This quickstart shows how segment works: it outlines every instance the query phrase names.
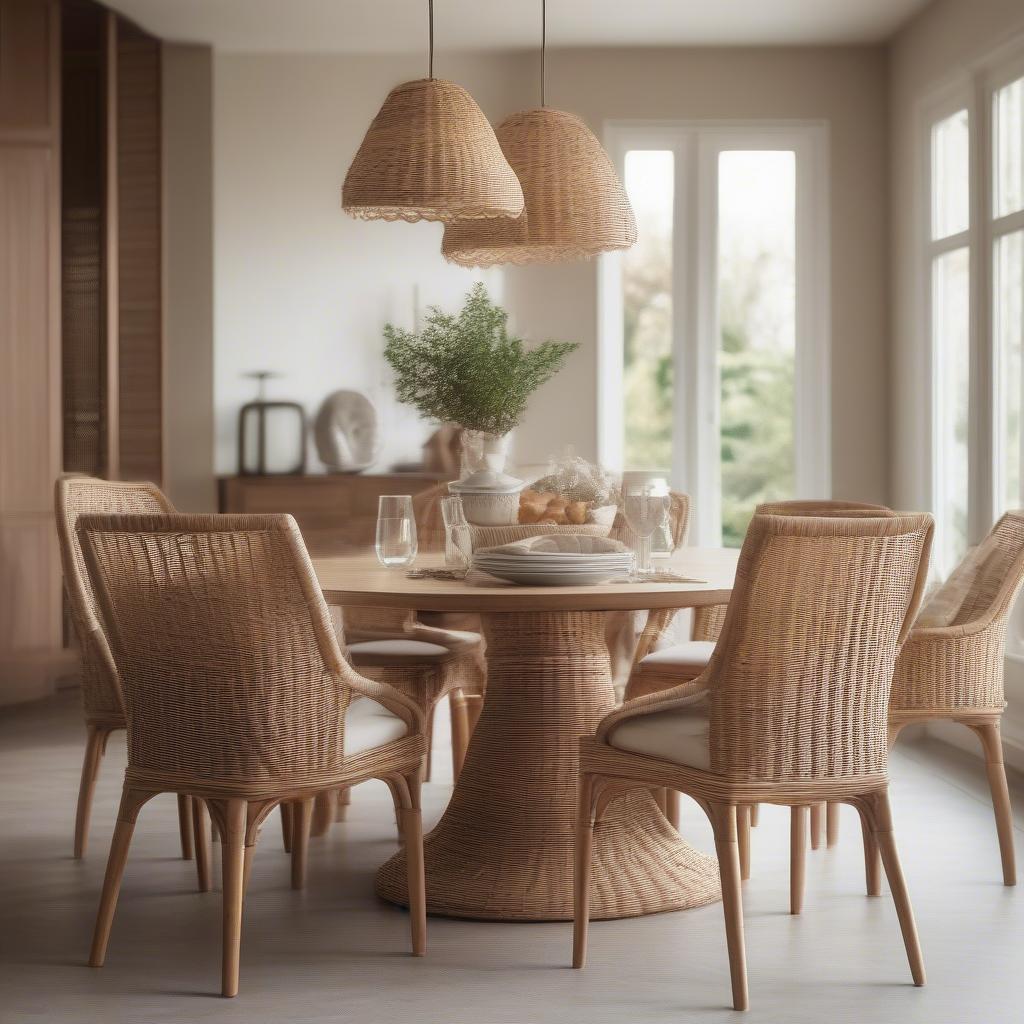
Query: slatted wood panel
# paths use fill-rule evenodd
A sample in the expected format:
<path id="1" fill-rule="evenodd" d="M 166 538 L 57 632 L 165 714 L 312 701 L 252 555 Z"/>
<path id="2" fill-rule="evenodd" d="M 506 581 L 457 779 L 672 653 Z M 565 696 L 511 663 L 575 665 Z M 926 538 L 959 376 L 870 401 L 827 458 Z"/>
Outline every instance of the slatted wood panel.
<path id="1" fill-rule="evenodd" d="M 0 0 L 0 323 L 0 705 L 49 693 L 56 668 L 61 664 L 60 583 L 52 510 L 52 484 L 60 466 L 59 151 L 58 31 L 59 15 L 56 4 L 33 0 Z"/>
<path id="2" fill-rule="evenodd" d="M 159 42 L 119 19 L 117 46 L 117 135 L 119 378 L 119 476 L 123 479 L 150 480 L 161 484 L 163 475 L 162 436 L 162 239 L 161 67 Z"/>

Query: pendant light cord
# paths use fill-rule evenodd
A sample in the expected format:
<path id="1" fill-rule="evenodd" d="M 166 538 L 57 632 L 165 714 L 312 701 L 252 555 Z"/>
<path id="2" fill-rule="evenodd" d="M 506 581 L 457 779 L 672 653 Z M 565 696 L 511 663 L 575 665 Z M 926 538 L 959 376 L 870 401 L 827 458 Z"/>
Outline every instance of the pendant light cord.
<path id="1" fill-rule="evenodd" d="M 428 0 L 428 37 L 429 41 L 428 74 L 428 78 L 432 80 L 434 76 L 433 71 L 434 39 L 433 0 Z"/>
<path id="2" fill-rule="evenodd" d="M 545 107 L 546 75 L 546 0 L 541 0 L 542 14 L 542 33 L 541 72 L 541 107 Z"/>

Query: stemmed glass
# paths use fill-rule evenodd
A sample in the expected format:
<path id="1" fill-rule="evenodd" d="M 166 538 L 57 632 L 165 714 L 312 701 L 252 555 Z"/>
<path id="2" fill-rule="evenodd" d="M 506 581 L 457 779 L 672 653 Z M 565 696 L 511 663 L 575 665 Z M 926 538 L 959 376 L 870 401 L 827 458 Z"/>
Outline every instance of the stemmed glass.
<path id="1" fill-rule="evenodd" d="M 383 566 L 390 568 L 400 568 L 410 566 L 417 555 L 417 535 L 411 495 L 382 495 L 379 499 L 379 505 L 376 534 L 376 550 L 377 558 Z"/>
<path id="2" fill-rule="evenodd" d="M 441 499 L 441 509 L 445 532 L 445 565 L 456 573 L 463 576 L 468 572 L 472 558 L 472 537 L 470 527 L 466 519 L 461 497 L 452 496 Z"/>
<path id="3" fill-rule="evenodd" d="M 632 484 L 624 487 L 622 499 L 624 516 L 633 536 L 634 564 L 632 579 L 641 580 L 652 575 L 652 538 L 663 522 L 669 507 L 670 498 L 661 487 L 648 483 Z"/>

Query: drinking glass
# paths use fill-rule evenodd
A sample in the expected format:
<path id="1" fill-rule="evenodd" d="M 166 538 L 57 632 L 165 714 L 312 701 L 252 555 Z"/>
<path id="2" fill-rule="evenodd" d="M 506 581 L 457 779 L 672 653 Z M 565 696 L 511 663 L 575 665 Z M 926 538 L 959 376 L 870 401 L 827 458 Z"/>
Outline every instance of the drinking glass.
<path id="1" fill-rule="evenodd" d="M 669 507 L 669 497 L 658 486 L 648 483 L 628 485 L 623 490 L 623 513 L 633 536 L 634 568 L 632 579 L 642 579 L 652 574 L 652 537 L 662 523 Z"/>
<path id="2" fill-rule="evenodd" d="M 379 499 L 379 505 L 376 534 L 376 555 L 383 566 L 400 568 L 411 565 L 417 555 L 417 536 L 411 495 L 382 495 Z"/>
<path id="3" fill-rule="evenodd" d="M 472 536 L 470 527 L 466 519 L 461 497 L 452 496 L 441 499 L 441 509 L 445 532 L 445 565 L 460 575 L 465 575 L 470 568 L 472 557 Z"/>

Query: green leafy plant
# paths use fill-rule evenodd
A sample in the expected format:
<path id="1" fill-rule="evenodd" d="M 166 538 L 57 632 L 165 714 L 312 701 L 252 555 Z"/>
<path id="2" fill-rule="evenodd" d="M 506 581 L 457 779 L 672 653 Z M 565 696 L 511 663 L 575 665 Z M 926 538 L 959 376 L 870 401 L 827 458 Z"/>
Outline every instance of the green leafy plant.
<path id="1" fill-rule="evenodd" d="M 492 303 L 482 283 L 474 284 L 459 315 L 446 314 L 436 307 L 429 308 L 424 329 L 418 334 L 386 324 L 384 357 L 394 371 L 398 400 L 414 407 L 427 419 L 455 423 L 467 429 L 502 435 L 511 430 L 522 420 L 530 395 L 561 368 L 567 356 L 578 347 L 577 343 L 547 341 L 528 349 L 522 340 L 507 334 L 508 312 Z"/>

